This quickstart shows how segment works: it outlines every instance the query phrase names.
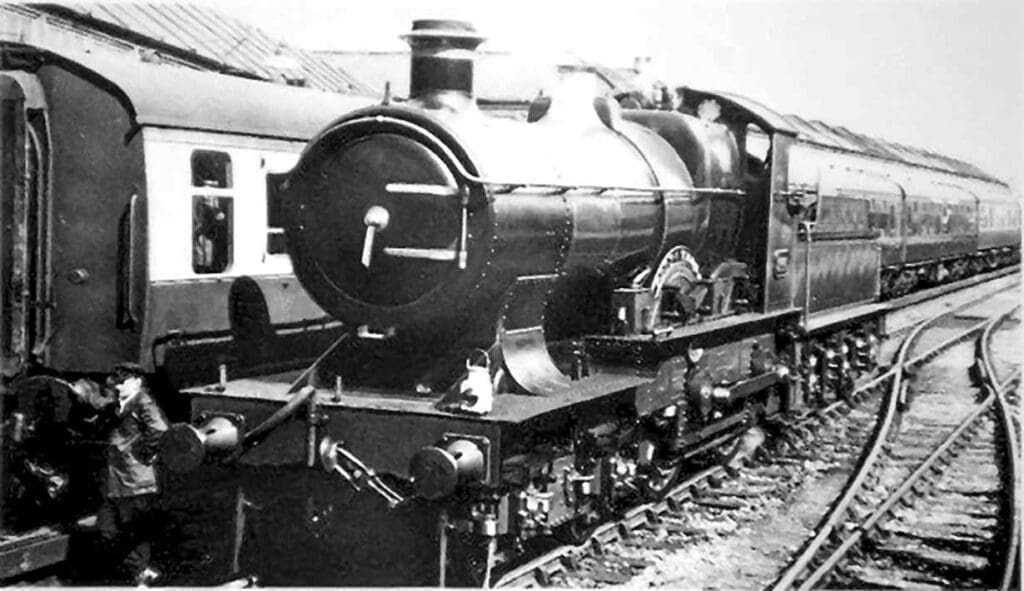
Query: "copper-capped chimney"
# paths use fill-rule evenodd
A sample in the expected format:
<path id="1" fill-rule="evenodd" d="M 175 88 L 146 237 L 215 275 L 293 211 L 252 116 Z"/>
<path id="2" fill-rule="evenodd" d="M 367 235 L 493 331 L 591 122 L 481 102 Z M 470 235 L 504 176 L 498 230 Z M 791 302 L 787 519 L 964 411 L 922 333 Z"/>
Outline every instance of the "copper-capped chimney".
<path id="1" fill-rule="evenodd" d="M 473 97 L 473 67 L 476 48 L 485 40 L 469 22 L 439 19 L 422 19 L 413 21 L 411 32 L 401 37 L 411 46 L 410 99 L 425 101 L 450 93 L 457 93 L 469 98 Z"/>

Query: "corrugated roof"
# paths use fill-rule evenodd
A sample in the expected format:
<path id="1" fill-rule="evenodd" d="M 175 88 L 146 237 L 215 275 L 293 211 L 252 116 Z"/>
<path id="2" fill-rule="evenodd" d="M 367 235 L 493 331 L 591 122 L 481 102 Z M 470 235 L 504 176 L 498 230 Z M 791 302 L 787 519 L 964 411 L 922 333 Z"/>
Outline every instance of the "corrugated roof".
<path id="1" fill-rule="evenodd" d="M 193 59 L 199 67 L 243 74 L 270 81 L 291 81 L 304 80 L 307 86 L 341 93 L 370 94 L 370 89 L 343 70 L 332 66 L 316 55 L 273 38 L 259 28 L 219 12 L 205 5 L 177 3 L 66 3 L 62 4 L 32 4 L 27 7 L 67 20 L 73 26 L 98 29 L 111 36 L 127 40 L 135 45 L 169 53 L 178 58 Z"/>
<path id="2" fill-rule="evenodd" d="M 137 124 L 243 134 L 307 141 L 333 120 L 355 109 L 373 104 L 377 99 L 270 83 L 187 68 L 143 63 L 139 59 L 112 52 L 57 55 L 46 51 L 41 56 L 44 62 L 62 66 L 68 62 L 83 67 L 119 89 Z"/>
<path id="3" fill-rule="evenodd" d="M 613 68 L 577 58 L 554 59 L 508 52 L 482 50 L 475 53 L 474 92 L 480 102 L 528 104 L 542 91 L 553 92 L 565 72 L 587 72 L 593 74 L 607 91 L 616 95 L 628 93 L 649 93 L 652 89 L 644 87 L 639 73 L 634 68 Z M 386 84 L 390 82 L 392 95 L 404 98 L 408 97 L 410 58 L 409 51 L 374 51 L 328 50 L 316 52 L 330 63 L 351 73 L 378 93 L 383 93 Z"/>

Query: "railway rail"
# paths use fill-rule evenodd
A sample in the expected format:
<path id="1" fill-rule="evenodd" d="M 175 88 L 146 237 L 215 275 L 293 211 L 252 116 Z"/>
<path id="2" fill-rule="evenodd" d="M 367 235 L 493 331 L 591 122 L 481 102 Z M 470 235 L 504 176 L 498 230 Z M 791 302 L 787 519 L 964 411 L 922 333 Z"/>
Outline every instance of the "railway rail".
<path id="1" fill-rule="evenodd" d="M 873 437 L 843 493 L 820 523 L 815 534 L 773 584 L 771 589 L 809 589 L 824 583 L 835 584 L 843 565 L 848 565 L 863 541 L 871 537 L 902 507 L 912 506 L 914 498 L 920 498 L 929 491 L 963 448 L 969 444 L 994 449 L 997 441 L 1006 448 L 995 455 L 1002 458 L 1002 484 L 997 481 L 985 494 L 1006 502 L 1001 523 L 1009 524 L 1001 534 L 1008 541 L 996 581 L 983 581 L 1005 590 L 1010 584 L 1018 556 L 1019 511 L 1013 494 L 1005 494 L 1005 489 L 1013 487 L 1019 473 L 1019 453 L 1016 447 L 1016 431 L 1004 394 L 1010 385 L 1020 380 L 1019 368 L 1004 379 L 997 377 L 992 365 L 989 345 L 993 329 L 1014 312 L 1016 307 L 960 331 L 915 357 L 910 355 L 926 333 L 952 314 L 937 316 L 918 325 L 903 342 L 893 366 L 890 387 L 884 400 Z M 901 410 L 909 403 L 906 370 L 919 366 L 972 335 L 979 334 L 976 363 L 986 396 L 939 443 L 925 441 L 942 434 L 928 416 L 914 416 L 910 410 L 901 415 Z M 871 566 L 843 571 L 845 575 L 857 570 L 860 576 L 851 583 L 855 586 L 870 584 Z M 979 441 L 987 416 L 995 413 L 996 433 L 985 441 Z M 911 465 L 919 460 L 916 449 L 932 449 L 912 470 Z M 983 540 L 981 546 L 991 550 L 1001 547 L 993 540 Z M 892 555 L 895 549 L 882 543 L 875 546 Z M 959 580 L 959 584 L 974 584 L 980 581 Z"/>
<path id="2" fill-rule="evenodd" d="M 558 547 L 504 573 L 496 580 L 495 587 L 519 587 L 548 586 L 556 575 L 579 571 L 585 558 L 589 557 L 601 564 L 610 544 L 631 539 L 643 530 L 665 530 L 666 524 L 687 535 L 700 534 L 694 528 L 685 526 L 679 519 L 685 512 L 697 511 L 709 505 L 727 509 L 741 505 L 721 500 L 715 489 L 722 487 L 722 481 L 739 476 L 733 466 L 715 465 L 693 474 L 669 491 L 661 501 L 643 503 L 625 512 L 620 519 L 599 526 L 584 544 Z M 906 338 L 900 354 L 891 366 L 879 368 L 875 375 L 862 380 L 849 396 L 799 417 L 786 420 L 782 431 L 790 449 L 799 450 L 802 442 L 815 438 L 821 427 L 833 425 L 852 411 L 870 401 L 880 388 L 889 383 L 890 396 L 880 402 L 884 405 L 889 401 L 895 407 L 903 390 L 903 369 L 918 367 L 948 349 L 984 329 L 984 322 L 977 323 L 936 344 L 923 353 L 910 358 L 911 344 L 916 343 L 926 327 L 973 305 L 992 294 L 974 295 L 970 301 L 951 310 L 945 307 L 929 319 L 920 322 Z M 944 287 L 929 298 L 917 294 L 889 302 L 890 312 L 898 312 L 950 293 L 949 287 Z M 848 431 L 855 443 L 878 439 L 877 434 L 866 433 L 871 427 L 852 425 Z M 777 471 L 768 479 L 767 488 L 780 486 L 787 475 Z M 607 583 L 624 582 L 620 577 L 604 577 L 603 568 L 599 567 L 595 577 Z M 642 562 L 632 565 L 630 559 L 618 560 L 626 566 L 642 566 Z M 996 272 L 989 279 L 997 279 L 1010 273 Z M 983 282 L 972 281 L 970 287 Z M 783 457 L 780 462 L 784 464 L 789 460 Z"/>
<path id="3" fill-rule="evenodd" d="M 861 565 L 844 569 L 849 572 L 832 579 L 849 578 L 855 587 L 867 584 L 875 562 L 896 563 L 884 569 L 886 580 L 907 579 L 912 583 L 939 582 L 945 586 L 1010 588 L 1018 554 L 1019 511 L 1013 494 L 1005 493 L 1016 481 L 1019 473 L 1016 429 L 1013 425 L 1005 394 L 1021 379 L 1019 366 L 1007 375 L 998 374 L 992 361 L 991 335 L 1012 312 L 989 321 L 976 345 L 976 367 L 984 398 L 882 504 L 863 521 L 837 551 L 832 562 L 841 569 L 844 564 L 859 561 Z M 937 545 L 936 540 L 950 547 L 925 553 L 932 575 L 924 576 L 913 569 L 900 568 L 895 557 L 919 555 L 917 546 Z M 861 540 L 874 542 L 858 561 L 855 550 Z M 967 532 L 964 527 L 967 523 L 979 525 Z M 936 513 L 928 519 L 918 519 L 925 513 Z M 940 581 L 922 581 L 940 574 Z M 1004 507 L 999 507 L 995 500 L 1003 501 Z"/>
<path id="4" fill-rule="evenodd" d="M 837 400 L 828 406 L 786 421 L 782 433 L 795 455 L 774 456 L 770 463 L 759 462 L 748 466 L 737 475 L 731 468 L 719 465 L 711 466 L 691 475 L 659 501 L 646 503 L 624 513 L 619 520 L 599 526 L 584 545 L 560 547 L 501 574 L 494 587 L 549 585 L 561 573 L 578 572 L 587 556 L 615 562 L 616 542 L 638 543 L 647 549 L 652 533 L 668 531 L 671 537 L 680 534 L 688 541 L 706 534 L 688 518 L 695 515 L 721 519 L 723 515 L 744 510 L 746 504 L 737 502 L 737 498 L 752 499 L 758 491 L 801 486 L 800 472 L 786 469 L 787 463 L 803 460 L 802 449 L 808 449 L 805 440 L 816 438 L 815 447 L 845 447 L 857 450 L 870 429 L 849 420 L 850 414 L 874 416 L 866 404 L 872 393 L 890 374 L 884 373 L 860 384 L 848 400 Z M 887 302 L 889 314 L 915 316 L 914 309 L 925 306 L 947 310 L 944 300 L 954 294 L 965 294 L 970 297 L 993 290 L 998 281 L 1005 282 L 1020 271 L 1018 265 L 952 284 L 945 285 Z M 256 584 L 254 576 L 230 581 L 227 586 L 246 587 Z M 888 331 L 899 332 L 908 325 L 905 317 L 887 325 Z M 841 431 L 820 428 L 835 425 L 845 415 L 847 423 Z M 682 542 L 677 539 L 654 542 L 670 548 Z M 606 583 L 621 582 L 621 578 L 606 572 Z M 82 520 L 81 526 L 91 530 L 91 520 Z M 630 567 L 631 558 L 617 561 Z"/>

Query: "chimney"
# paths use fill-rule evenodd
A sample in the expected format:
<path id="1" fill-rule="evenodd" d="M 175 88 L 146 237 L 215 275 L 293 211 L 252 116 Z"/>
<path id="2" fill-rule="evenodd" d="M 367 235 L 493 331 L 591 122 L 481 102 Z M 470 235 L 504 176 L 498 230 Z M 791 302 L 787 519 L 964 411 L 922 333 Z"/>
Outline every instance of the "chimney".
<path id="1" fill-rule="evenodd" d="M 422 99 L 441 93 L 452 92 L 461 93 L 470 99 L 473 95 L 473 75 L 474 51 L 486 39 L 477 33 L 472 24 L 463 21 L 431 19 L 413 20 L 412 31 L 401 37 L 411 46 L 410 99 Z"/>

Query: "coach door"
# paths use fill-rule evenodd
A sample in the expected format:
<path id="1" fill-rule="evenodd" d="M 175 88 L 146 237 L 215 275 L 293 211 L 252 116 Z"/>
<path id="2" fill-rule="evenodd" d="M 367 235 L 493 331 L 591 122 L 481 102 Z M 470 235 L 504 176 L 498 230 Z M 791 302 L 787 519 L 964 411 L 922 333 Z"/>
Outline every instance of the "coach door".
<path id="1" fill-rule="evenodd" d="M 23 72 L 0 72 L 0 372 L 9 377 L 16 373 L 32 358 L 42 355 L 45 345 L 48 317 L 46 304 L 49 284 L 48 257 L 48 196 L 49 146 L 45 104 L 41 88 L 36 78 Z"/>

